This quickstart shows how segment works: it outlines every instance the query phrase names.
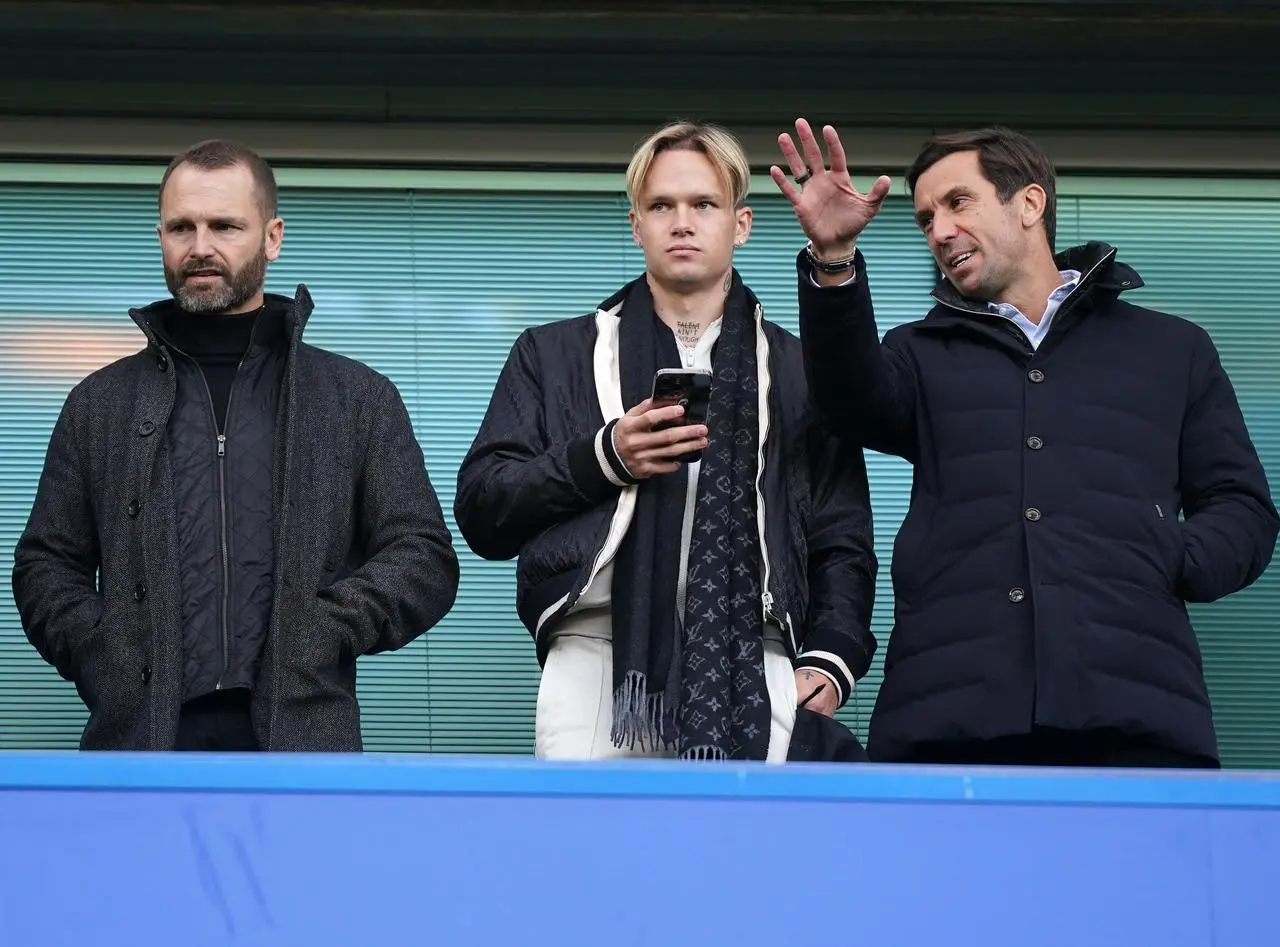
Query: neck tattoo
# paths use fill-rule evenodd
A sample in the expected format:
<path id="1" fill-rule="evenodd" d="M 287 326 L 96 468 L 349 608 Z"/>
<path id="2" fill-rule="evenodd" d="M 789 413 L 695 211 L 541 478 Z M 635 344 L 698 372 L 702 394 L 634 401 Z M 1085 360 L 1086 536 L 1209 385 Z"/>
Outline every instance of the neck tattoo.
<path id="1" fill-rule="evenodd" d="M 698 341 L 702 333 L 702 326 L 696 322 L 678 321 L 676 324 L 676 333 L 679 340 L 686 346 L 694 346 Z"/>

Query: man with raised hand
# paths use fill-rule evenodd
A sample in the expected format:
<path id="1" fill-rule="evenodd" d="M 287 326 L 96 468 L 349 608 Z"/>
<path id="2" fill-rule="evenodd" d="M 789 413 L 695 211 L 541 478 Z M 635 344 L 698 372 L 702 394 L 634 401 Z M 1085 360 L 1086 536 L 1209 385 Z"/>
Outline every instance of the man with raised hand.
<path id="1" fill-rule="evenodd" d="M 1047 154 L 1023 136 L 1000 126 L 940 136 L 927 141 L 907 173 L 916 222 L 941 273 L 927 316 L 878 336 L 870 288 L 871 268 L 857 243 L 889 194 L 890 180 L 881 175 L 865 195 L 854 187 L 836 129 L 822 129 L 831 165 L 804 119 L 778 141 L 794 181 L 777 165 L 770 170 L 810 241 L 797 258 L 801 338 L 813 397 L 828 426 L 849 444 L 899 456 L 914 465 L 910 506 L 894 545 L 895 622 L 868 739 L 872 760 L 1057 765 L 1215 767 L 1220 764 L 1212 712 L 1186 602 L 1211 602 L 1254 583 L 1271 559 L 1279 524 L 1267 481 L 1211 337 L 1194 323 L 1132 304 L 1121 297 L 1144 283 L 1108 244 L 1091 241 L 1055 254 L 1056 176 Z"/>

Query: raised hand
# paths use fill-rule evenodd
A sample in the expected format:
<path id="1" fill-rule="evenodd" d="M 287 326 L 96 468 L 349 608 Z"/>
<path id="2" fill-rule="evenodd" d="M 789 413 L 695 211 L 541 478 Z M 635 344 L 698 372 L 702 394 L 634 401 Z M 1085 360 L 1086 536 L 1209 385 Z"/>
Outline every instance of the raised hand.
<path id="1" fill-rule="evenodd" d="M 800 144 L 799 152 L 789 133 L 782 133 L 777 140 L 796 183 L 777 165 L 770 168 L 771 177 L 791 203 L 801 228 L 812 242 L 814 253 L 822 260 L 844 259 L 852 255 L 859 235 L 879 210 L 892 182 L 888 176 L 881 175 L 864 196 L 854 187 L 848 172 L 845 153 L 836 130 L 830 125 L 824 126 L 823 133 L 831 163 L 828 170 L 820 147 L 807 121 L 801 118 L 795 125 Z"/>

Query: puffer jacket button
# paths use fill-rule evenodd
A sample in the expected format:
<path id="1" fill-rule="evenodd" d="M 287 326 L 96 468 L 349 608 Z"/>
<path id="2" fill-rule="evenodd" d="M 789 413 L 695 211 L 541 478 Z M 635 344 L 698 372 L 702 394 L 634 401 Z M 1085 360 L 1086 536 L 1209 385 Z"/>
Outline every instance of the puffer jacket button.
<path id="1" fill-rule="evenodd" d="M 1019 587 L 1014 587 L 1009 591 L 1008 595 L 1009 601 L 1015 604 L 1020 603 L 1025 599 L 1025 593 L 1023 589 Z"/>

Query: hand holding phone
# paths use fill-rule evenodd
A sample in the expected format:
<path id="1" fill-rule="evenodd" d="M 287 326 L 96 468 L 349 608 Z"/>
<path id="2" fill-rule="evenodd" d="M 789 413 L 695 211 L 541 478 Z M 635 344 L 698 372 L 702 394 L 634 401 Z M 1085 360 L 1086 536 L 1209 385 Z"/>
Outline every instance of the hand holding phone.
<path id="1" fill-rule="evenodd" d="M 661 369 L 655 372 L 651 401 L 655 407 L 678 406 L 685 410 L 680 418 L 658 423 L 653 430 L 665 430 L 675 426 L 704 425 L 707 418 L 712 381 L 712 372 L 704 369 Z M 693 463 L 700 460 L 702 449 L 696 448 L 674 459 L 679 463 Z"/>
<path id="2" fill-rule="evenodd" d="M 641 479 L 658 474 L 676 472 L 681 464 L 698 461 L 707 444 L 706 420 L 711 386 L 711 372 L 703 370 L 663 369 L 656 373 L 651 397 L 628 411 L 613 429 L 614 445 L 624 463 L 634 476 Z"/>

